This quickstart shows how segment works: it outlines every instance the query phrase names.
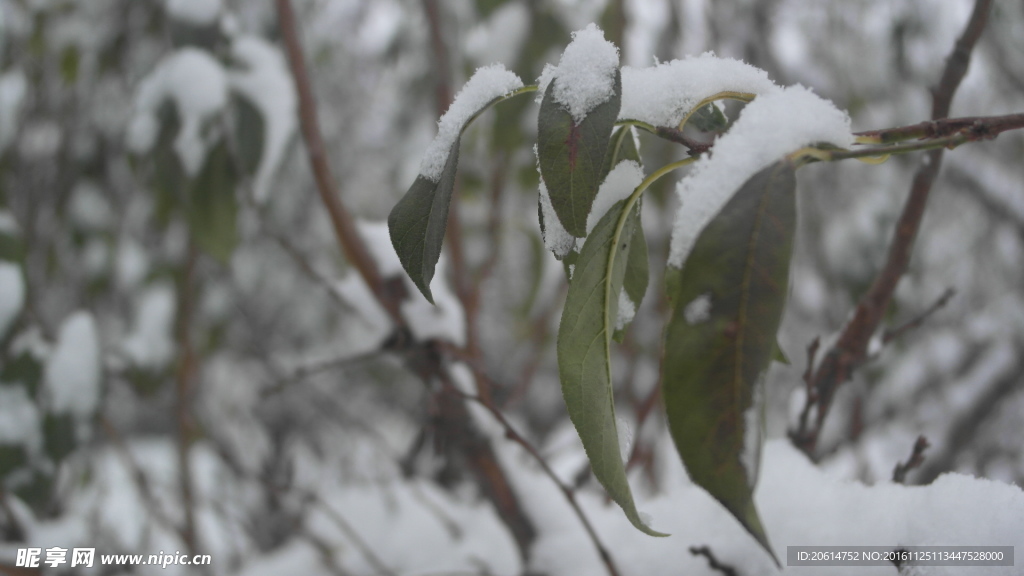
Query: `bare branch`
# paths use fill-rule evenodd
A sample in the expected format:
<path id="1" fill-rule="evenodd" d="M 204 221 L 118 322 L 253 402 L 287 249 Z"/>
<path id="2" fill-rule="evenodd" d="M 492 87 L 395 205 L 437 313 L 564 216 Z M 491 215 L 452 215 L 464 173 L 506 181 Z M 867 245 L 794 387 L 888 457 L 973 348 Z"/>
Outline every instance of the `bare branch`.
<path id="1" fill-rule="evenodd" d="M 505 436 L 525 449 L 540 466 L 543 471 L 558 487 L 580 520 L 594 545 L 610 576 L 619 576 L 619 572 L 610 554 L 601 541 L 585 513 L 576 500 L 574 490 L 563 482 L 555 473 L 546 460 L 532 444 L 516 430 L 499 409 L 491 403 L 485 402 L 482 398 L 464 393 L 452 387 L 452 392 L 465 398 L 476 402 L 488 410 L 501 425 L 505 431 Z"/>
<path id="2" fill-rule="evenodd" d="M 298 100 L 300 126 L 319 195 L 329 216 L 340 247 L 348 260 L 359 272 L 375 296 L 396 323 L 402 325 L 399 298 L 390 292 L 366 246 L 356 229 L 354 220 L 339 199 L 338 188 L 327 162 L 325 146 L 320 132 L 315 101 L 298 33 L 295 15 L 290 0 L 276 0 L 276 5 L 281 35 L 295 84 Z"/>
<path id="3" fill-rule="evenodd" d="M 702 556 L 706 558 L 711 569 L 715 571 L 719 572 L 725 576 L 740 576 L 734 567 L 719 562 L 717 558 L 708 545 L 698 547 L 692 546 L 688 549 L 693 556 Z"/>
<path id="4" fill-rule="evenodd" d="M 884 330 L 882 337 L 882 345 L 886 344 L 902 336 L 906 333 L 919 327 L 933 314 L 945 306 L 948 302 L 957 292 L 952 288 L 947 288 L 939 298 L 928 308 L 909 321 L 897 327 Z"/>
<path id="5" fill-rule="evenodd" d="M 816 446 L 818 435 L 823 425 L 836 389 L 850 378 L 852 373 L 866 359 L 868 344 L 884 316 L 896 287 L 907 267 L 933 183 L 939 171 L 943 156 L 943 148 L 938 148 L 928 152 L 914 178 L 909 196 L 898 221 L 887 259 L 868 291 L 860 300 L 851 319 L 832 348 L 827 351 L 813 378 L 814 386 L 817 393 L 817 414 L 815 424 L 796 430 L 791 436 L 796 446 L 812 457 Z M 966 72 L 972 50 L 983 30 L 991 7 L 991 0 L 976 0 L 973 12 L 962 36 L 958 39 L 937 87 L 933 91 L 932 121 L 947 118 L 953 96 Z"/>
<path id="6" fill-rule="evenodd" d="M 924 461 L 924 452 L 931 446 L 923 434 L 917 438 L 913 447 L 911 455 L 906 462 L 897 463 L 893 471 L 892 480 L 897 483 L 904 483 L 908 472 L 921 466 Z"/>

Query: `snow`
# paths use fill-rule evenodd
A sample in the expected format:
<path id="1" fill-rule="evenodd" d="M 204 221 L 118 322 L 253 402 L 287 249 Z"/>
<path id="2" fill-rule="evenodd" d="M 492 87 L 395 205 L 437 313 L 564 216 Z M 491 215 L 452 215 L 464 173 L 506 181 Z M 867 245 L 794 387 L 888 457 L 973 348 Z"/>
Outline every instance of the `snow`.
<path id="1" fill-rule="evenodd" d="M 719 93 L 729 91 L 755 94 L 759 96 L 778 92 L 781 88 L 770 79 L 765 71 L 738 60 L 718 57 L 710 52 L 644 68 L 622 67 L 623 92 L 619 118 L 646 122 L 655 126 L 677 127 L 684 117 L 701 101 Z"/>
<path id="2" fill-rule="evenodd" d="M 207 52 L 193 47 L 184 47 L 164 58 L 152 73 L 139 84 L 135 105 L 136 113 L 129 125 L 126 139 L 129 150 L 137 154 L 146 154 L 154 144 L 159 131 L 159 124 L 156 114 L 161 104 L 169 98 L 175 104 L 181 124 L 180 130 L 174 143 L 174 148 L 187 174 L 194 176 L 201 167 L 208 145 L 203 135 L 203 125 L 226 106 L 228 95 L 228 81 L 223 66 Z"/>
<path id="3" fill-rule="evenodd" d="M 523 86 L 522 80 L 515 74 L 507 70 L 502 63 L 479 68 L 455 97 L 450 107 L 438 122 L 438 133 L 425 152 L 420 169 L 420 174 L 432 182 L 439 182 L 450 150 L 471 117 L 482 109 L 492 100 L 507 95 Z"/>
<path id="4" fill-rule="evenodd" d="M 555 81 L 552 97 L 571 114 L 576 124 L 580 124 L 589 112 L 606 101 L 614 94 L 614 74 L 619 65 L 619 57 L 618 48 L 604 38 L 604 33 L 592 22 L 586 28 L 572 33 L 572 40 L 563 53 L 557 66 L 546 65 L 538 82 L 540 86 L 539 97 L 543 97 L 550 82 Z"/>
<path id="5" fill-rule="evenodd" d="M 116 277 L 118 285 L 125 288 L 131 288 L 139 284 L 148 272 L 149 264 L 147 253 L 141 244 L 133 238 L 125 237 L 119 242 L 116 260 Z"/>
<path id="6" fill-rule="evenodd" d="M 85 311 L 79 311 L 74 313 L 65 320 L 60 329 L 55 347 L 44 368 L 44 377 L 51 411 L 58 414 L 72 414 L 88 419 L 98 408 L 100 392 L 100 350 L 96 326 L 92 315 Z"/>
<path id="7" fill-rule="evenodd" d="M 636 305 L 630 297 L 624 287 L 620 292 L 618 302 L 615 330 L 622 330 L 627 324 L 631 322 L 635 315 L 636 311 Z"/>
<path id="8" fill-rule="evenodd" d="M 643 180 L 644 176 L 642 167 L 636 162 L 632 160 L 625 160 L 618 163 L 608 174 L 598 190 L 587 219 L 587 234 L 589 235 L 600 220 L 616 202 L 629 197 L 634 190 Z"/>
<path id="9" fill-rule="evenodd" d="M 543 227 L 542 234 L 545 247 L 560 259 L 569 254 L 576 247 L 576 239 L 564 229 L 554 210 L 549 193 L 542 178 L 539 185 L 539 195 L 540 209 L 543 215 Z"/>
<path id="10" fill-rule="evenodd" d="M 763 443 L 764 431 L 765 374 L 763 371 L 753 386 L 753 391 L 751 405 L 743 413 L 744 435 L 744 441 L 743 448 L 740 454 L 740 461 L 746 473 L 748 484 L 751 488 L 756 487 L 761 463 L 761 451 Z"/>
<path id="11" fill-rule="evenodd" d="M 848 115 L 806 88 L 798 85 L 759 97 L 745 107 L 733 127 L 716 141 L 712 154 L 697 161 L 692 170 L 676 187 L 682 203 L 674 223 L 668 264 L 676 268 L 681 268 L 699 234 L 744 182 L 757 172 L 794 151 L 809 144 L 823 142 L 842 147 L 850 146 L 853 142 Z"/>
<path id="12" fill-rule="evenodd" d="M 957 474 L 945 474 L 929 486 L 910 486 L 882 483 L 871 486 L 832 477 L 813 465 L 786 440 L 776 439 L 764 444 L 764 464 L 755 500 L 775 552 L 784 559 L 787 546 L 864 545 L 895 546 L 924 545 L 1024 545 L 1024 494 L 1019 487 Z M 577 491 L 577 500 L 625 575 L 668 574 L 717 575 L 703 559 L 690 556 L 688 546 L 708 544 L 722 561 L 734 565 L 739 574 L 778 574 L 770 558 L 718 502 L 687 480 L 667 438 L 660 439 L 658 455 L 668 463 L 659 482 L 664 491 L 654 496 L 640 489 L 634 492 L 639 507 L 652 512 L 654 526 L 673 535 L 665 539 L 651 538 L 635 530 L 615 506 L 609 506 L 603 494 L 596 491 Z M 518 493 L 531 495 L 522 502 L 539 529 L 530 566 L 535 572 L 561 576 L 602 572 L 602 564 L 562 495 L 520 450 L 506 442 L 498 442 L 497 449 Z M 929 576 L 969 574 L 1009 576 L 1017 573 L 1015 567 L 937 567 L 929 569 Z M 825 567 L 814 572 L 825 576 L 855 573 L 866 576 L 892 576 L 893 567 Z M 554 470 L 564 469 L 562 461 L 573 456 L 577 451 L 556 454 L 543 450 Z"/>
<path id="13" fill-rule="evenodd" d="M 23 386 L 11 386 L 6 384 L 0 386 L 0 446 L 20 445 L 25 447 L 29 453 L 41 447 L 41 438 L 38 433 L 41 428 L 38 410 L 35 404 L 28 396 Z"/>
<path id="14" fill-rule="evenodd" d="M 694 299 L 684 307 L 684 318 L 689 326 L 696 325 L 705 322 L 710 319 L 710 315 L 712 303 L 710 293 L 704 293 Z"/>
<path id="15" fill-rule="evenodd" d="M 273 174 L 283 159 L 289 139 L 295 131 L 297 122 L 297 99 L 293 83 L 285 61 L 279 50 L 265 40 L 253 36 L 239 37 L 232 44 L 232 55 L 248 68 L 243 72 L 232 70 L 228 75 L 230 86 L 244 96 L 257 107 L 264 121 L 264 133 L 263 152 L 253 185 L 254 198 L 260 203 L 266 199 Z"/>
<path id="16" fill-rule="evenodd" d="M 168 284 L 159 284 L 146 289 L 139 299 L 132 331 L 122 343 L 123 352 L 136 367 L 158 369 L 171 361 L 174 351 L 174 343 L 172 339 L 172 331 L 176 308 L 174 287 Z"/>
<path id="17" fill-rule="evenodd" d="M 25 286 L 21 268 L 13 263 L 0 261 L 0 340 L 4 337 L 11 324 L 20 312 L 24 304 L 25 298 Z"/>
<path id="18" fill-rule="evenodd" d="M 222 9 L 222 0 L 167 0 L 165 7 L 171 17 L 182 22 L 199 26 L 206 26 L 214 24 Z"/>

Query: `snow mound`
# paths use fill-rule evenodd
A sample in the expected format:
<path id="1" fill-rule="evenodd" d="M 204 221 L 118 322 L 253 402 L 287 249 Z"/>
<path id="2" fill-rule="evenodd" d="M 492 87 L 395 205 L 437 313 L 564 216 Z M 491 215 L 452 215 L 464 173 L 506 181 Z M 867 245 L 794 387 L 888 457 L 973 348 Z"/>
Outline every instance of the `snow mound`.
<path id="1" fill-rule="evenodd" d="M 573 40 L 565 49 L 557 66 L 546 65 L 538 82 L 540 86 L 539 94 L 542 98 L 550 82 L 554 79 L 553 98 L 570 112 L 576 124 L 580 124 L 589 112 L 612 96 L 614 89 L 614 75 L 619 63 L 618 47 L 604 39 L 604 33 L 592 22 L 586 28 L 572 33 Z"/>

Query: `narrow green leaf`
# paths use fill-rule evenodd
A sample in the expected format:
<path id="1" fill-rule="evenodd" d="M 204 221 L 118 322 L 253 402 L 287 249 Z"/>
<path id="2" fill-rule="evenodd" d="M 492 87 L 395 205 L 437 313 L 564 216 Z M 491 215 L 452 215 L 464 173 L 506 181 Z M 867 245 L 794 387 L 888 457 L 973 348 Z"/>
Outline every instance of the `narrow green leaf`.
<path id="1" fill-rule="evenodd" d="M 753 501 L 762 437 L 761 381 L 776 348 L 776 337 L 786 298 L 795 222 L 795 168 L 784 160 L 752 176 L 701 233 L 681 271 L 670 275 L 670 297 L 674 308 L 666 331 L 663 390 L 670 429 L 679 453 L 693 481 L 719 500 L 775 559 Z"/>
<path id="2" fill-rule="evenodd" d="M 452 146 L 438 183 L 419 175 L 405 195 L 392 210 L 388 219 L 390 238 L 405 270 L 427 300 L 433 303 L 430 285 L 442 247 L 455 180 L 461 138 L 457 138 Z"/>
<path id="3" fill-rule="evenodd" d="M 578 126 L 569 112 L 552 97 L 555 81 L 550 82 L 541 104 L 538 119 L 538 158 L 541 174 L 548 189 L 554 210 L 565 229 L 575 237 L 586 237 L 586 223 L 592 204 L 605 174 L 606 159 L 612 132 L 621 104 L 621 73 L 616 69 L 613 94 L 607 101 L 596 106 Z"/>
<path id="4" fill-rule="evenodd" d="M 626 255 L 630 250 L 639 219 L 636 205 L 625 218 L 621 218 L 626 201 L 617 202 L 598 223 L 585 242 L 577 261 L 561 319 L 557 341 L 558 364 L 563 394 L 570 417 L 581 439 L 596 477 L 606 489 L 610 497 L 621 506 L 630 522 L 641 531 L 654 536 L 664 536 L 644 524 L 636 508 L 627 479 L 619 445 L 615 415 L 610 362 L 610 342 L 617 315 L 619 296 L 626 272 Z"/>
<path id="5" fill-rule="evenodd" d="M 236 146 L 242 171 L 247 175 L 252 176 L 257 172 L 263 154 L 265 127 L 263 115 L 255 105 L 246 97 L 238 94 L 232 95 L 234 118 Z"/>
<path id="6" fill-rule="evenodd" d="M 643 166 L 643 163 L 633 137 L 633 134 L 630 126 L 621 126 L 615 130 L 610 140 L 603 170 L 602 182 L 613 167 L 623 160 L 632 160 Z"/>
<path id="7" fill-rule="evenodd" d="M 188 185 L 188 206 L 187 217 L 191 236 L 199 247 L 223 263 L 227 263 L 238 241 L 237 228 L 237 215 L 238 207 L 235 194 L 238 176 L 225 143 L 221 141 L 209 151 L 199 172 Z"/>

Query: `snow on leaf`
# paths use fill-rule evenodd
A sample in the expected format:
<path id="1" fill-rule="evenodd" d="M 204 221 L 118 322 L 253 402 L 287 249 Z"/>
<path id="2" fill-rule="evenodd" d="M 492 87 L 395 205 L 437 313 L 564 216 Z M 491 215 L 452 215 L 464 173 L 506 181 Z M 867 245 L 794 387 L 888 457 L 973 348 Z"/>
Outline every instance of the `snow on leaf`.
<path id="1" fill-rule="evenodd" d="M 539 81 L 541 95 L 545 94 L 551 82 L 551 98 L 569 112 L 575 124 L 579 124 L 599 105 L 606 102 L 617 93 L 613 80 L 619 64 L 618 48 L 604 38 L 604 33 L 592 22 L 586 28 L 572 33 L 573 40 L 565 49 L 557 66 L 546 66 Z"/>
<path id="2" fill-rule="evenodd" d="M 693 56 L 644 68 L 622 67 L 623 85 L 622 106 L 618 118 L 643 121 L 656 126 L 676 127 L 689 112 L 702 100 L 723 92 L 736 92 L 752 94 L 761 96 L 778 92 L 780 88 L 770 79 L 765 71 L 738 60 L 718 57 L 709 52 L 698 56 Z"/>
<path id="3" fill-rule="evenodd" d="M 794 86 L 759 97 L 746 106 L 730 130 L 716 140 L 713 154 L 701 158 L 676 188 L 682 202 L 673 228 L 668 264 L 679 269 L 700 232 L 740 186 L 754 174 L 786 154 L 813 143 L 826 142 L 843 148 L 852 144 L 849 116 L 802 86 Z"/>
<path id="4" fill-rule="evenodd" d="M 99 406 L 100 386 L 100 350 L 96 326 L 91 313 L 80 311 L 69 316 L 60 327 L 55 347 L 44 368 L 44 378 L 50 410 L 56 414 L 70 414 L 85 418 L 91 416 Z"/>
<path id="5" fill-rule="evenodd" d="M 447 165 L 449 153 L 470 120 L 477 114 L 495 100 L 508 95 L 523 86 L 521 79 L 515 74 L 505 69 L 504 65 L 496 64 L 478 69 L 455 97 L 451 105 L 438 122 L 438 133 L 425 152 L 420 169 L 420 175 L 427 180 L 436 184 L 440 181 Z"/>
<path id="6" fill-rule="evenodd" d="M 245 71 L 229 70 L 228 78 L 231 88 L 242 95 L 255 106 L 261 116 L 262 128 L 259 161 L 253 184 L 253 193 L 257 201 L 266 200 L 272 177 L 284 157 L 289 139 L 295 131 L 297 123 L 297 100 L 293 82 L 282 54 L 274 46 L 259 38 L 247 36 L 235 39 L 231 48 L 233 57 L 246 66 Z"/>

